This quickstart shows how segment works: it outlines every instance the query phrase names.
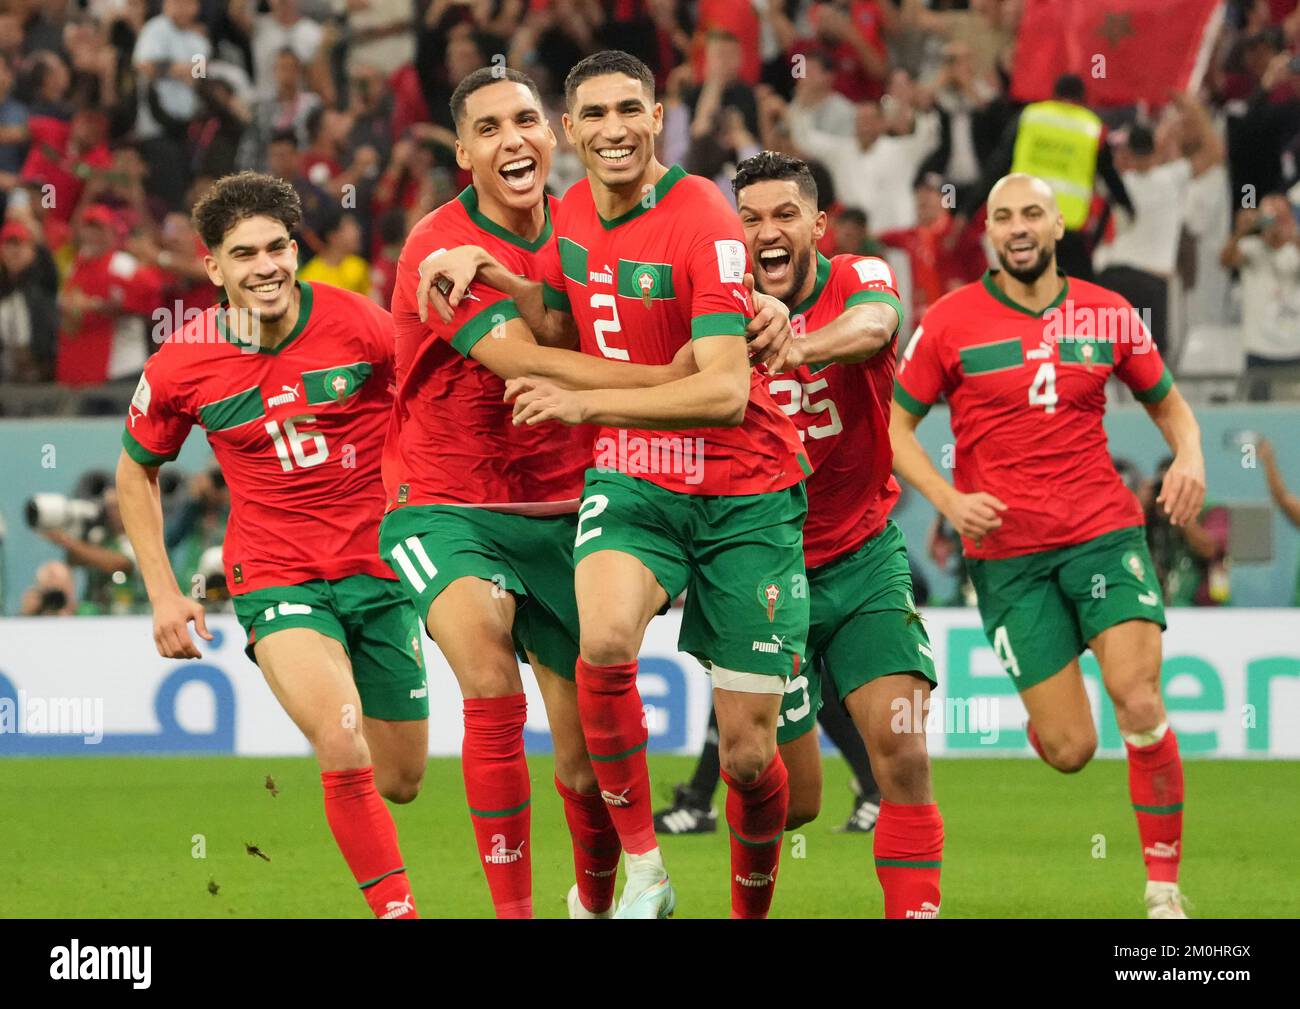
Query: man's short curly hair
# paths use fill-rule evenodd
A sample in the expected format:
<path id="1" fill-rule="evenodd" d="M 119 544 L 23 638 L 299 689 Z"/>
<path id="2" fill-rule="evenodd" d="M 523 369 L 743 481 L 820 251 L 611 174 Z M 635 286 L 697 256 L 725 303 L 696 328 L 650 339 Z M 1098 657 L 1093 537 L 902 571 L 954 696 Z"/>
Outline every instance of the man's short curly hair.
<path id="1" fill-rule="evenodd" d="M 267 174 L 246 171 L 218 179 L 192 210 L 193 226 L 210 251 L 218 250 L 228 233 L 242 221 L 249 218 L 263 216 L 279 221 L 290 234 L 296 231 L 302 219 L 301 201 L 297 192 L 289 182 Z"/>

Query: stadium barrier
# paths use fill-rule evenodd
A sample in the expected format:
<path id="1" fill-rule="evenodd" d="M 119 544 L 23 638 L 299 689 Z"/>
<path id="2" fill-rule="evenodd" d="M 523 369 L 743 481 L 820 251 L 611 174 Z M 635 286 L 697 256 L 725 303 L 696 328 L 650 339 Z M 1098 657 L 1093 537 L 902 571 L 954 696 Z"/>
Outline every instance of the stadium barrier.
<path id="1" fill-rule="evenodd" d="M 257 669 L 243 654 L 244 635 L 232 616 L 212 616 L 208 623 L 217 640 L 200 643 L 204 658 L 194 661 L 165 660 L 156 655 L 147 617 L 0 619 L 0 756 L 174 754 L 298 755 L 308 753 L 305 741 L 278 706 Z M 1194 757 L 1300 758 L 1300 610 L 1171 610 L 1164 660 L 1167 702 L 1183 755 Z M 927 711 L 909 703 L 894 713 L 899 730 L 916 729 L 924 717 L 932 754 L 954 756 L 1032 756 L 1024 733 L 1025 711 L 985 638 L 975 610 L 927 609 L 924 613 L 942 683 Z M 709 706 L 708 678 L 695 660 L 675 650 L 681 611 L 672 611 L 652 622 L 642 653 L 639 685 L 648 716 L 652 751 L 695 753 L 703 739 Z M 454 679 L 435 646 L 425 649 L 429 665 L 430 751 L 434 756 L 460 753 L 461 703 Z M 1098 666 L 1089 652 L 1082 662 L 1095 713 L 1100 705 L 1099 756 L 1122 756 L 1122 744 L 1110 705 L 1099 690 Z M 544 711 L 535 683 L 525 675 L 529 706 L 527 745 L 531 752 L 550 751 Z"/>

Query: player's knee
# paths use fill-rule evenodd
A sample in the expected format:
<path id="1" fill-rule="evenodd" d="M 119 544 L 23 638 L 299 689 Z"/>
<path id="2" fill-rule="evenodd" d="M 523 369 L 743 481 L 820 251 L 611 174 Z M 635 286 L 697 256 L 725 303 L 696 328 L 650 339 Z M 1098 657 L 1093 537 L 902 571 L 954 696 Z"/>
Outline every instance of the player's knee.
<path id="1" fill-rule="evenodd" d="M 423 778 L 423 767 L 418 770 L 398 770 L 382 777 L 377 783 L 378 790 L 385 799 L 395 804 L 406 804 L 411 802 L 420 794 Z"/>
<path id="2" fill-rule="evenodd" d="M 1121 727 L 1127 731 L 1145 731 L 1155 728 L 1165 717 L 1163 704 L 1157 688 L 1144 686 L 1138 689 L 1131 690 L 1121 695 L 1112 697 L 1117 720 Z"/>
<path id="3" fill-rule="evenodd" d="M 775 745 L 767 746 L 763 740 L 755 738 L 747 738 L 735 741 L 720 740 L 719 753 L 721 768 L 731 779 L 742 785 L 748 785 L 757 781 L 772 760 L 775 752 Z"/>
<path id="4" fill-rule="evenodd" d="M 1091 759 L 1095 752 L 1097 741 L 1095 734 L 1090 733 L 1085 735 L 1076 735 L 1054 740 L 1041 740 L 1045 758 L 1052 767 L 1063 773 L 1075 773 L 1081 770 Z"/>
<path id="5" fill-rule="evenodd" d="M 348 769 L 365 767 L 371 763 L 370 753 L 360 729 L 354 729 L 342 726 L 335 726 L 310 733 L 309 738 L 318 761 L 324 769 Z"/>
<path id="6" fill-rule="evenodd" d="M 583 659 L 590 664 L 599 666 L 620 665 L 635 661 L 639 651 L 639 643 L 633 627 L 629 624 L 625 625 L 618 622 L 613 622 L 608 625 L 590 629 L 583 628 L 580 647 Z"/>
<path id="7" fill-rule="evenodd" d="M 929 759 L 923 736 L 916 734 L 902 734 L 894 737 L 894 745 L 886 749 L 871 749 L 872 768 L 883 795 L 894 801 L 903 802 L 920 801 L 909 797 L 928 792 L 930 777 Z"/>
<path id="8" fill-rule="evenodd" d="M 598 791 L 598 781 L 587 755 L 564 757 L 557 753 L 556 757 L 555 772 L 556 777 L 566 788 L 583 795 L 593 794 Z"/>

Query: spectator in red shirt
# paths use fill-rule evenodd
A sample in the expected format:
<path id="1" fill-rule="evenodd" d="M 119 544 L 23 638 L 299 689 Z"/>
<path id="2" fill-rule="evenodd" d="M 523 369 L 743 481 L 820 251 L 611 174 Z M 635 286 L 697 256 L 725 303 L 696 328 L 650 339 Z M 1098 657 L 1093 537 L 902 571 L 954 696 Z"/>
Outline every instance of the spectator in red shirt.
<path id="1" fill-rule="evenodd" d="M 757 13 L 749 0 L 700 0 L 696 13 L 696 31 L 692 44 L 692 59 L 696 80 L 705 81 L 708 42 L 712 33 L 721 33 L 737 40 L 740 48 L 739 80 L 751 86 L 759 81 L 761 70 L 760 41 L 760 27 Z"/>
<path id="2" fill-rule="evenodd" d="M 21 179 L 54 188 L 45 190 L 56 197 L 49 207 L 51 215 L 68 223 L 80 201 L 86 182 L 98 173 L 107 171 L 112 166 L 113 156 L 106 142 L 107 121 L 102 113 L 92 109 L 79 110 L 68 123 L 52 117 L 33 117 L 28 121 L 31 143 L 21 174 Z"/>
<path id="3" fill-rule="evenodd" d="M 882 232 L 876 237 L 885 245 L 905 250 L 909 255 L 912 277 L 913 319 L 919 319 L 928 307 L 949 291 L 978 279 L 987 267 L 987 260 L 977 232 L 971 226 L 964 226 L 951 250 L 946 249 L 945 238 L 953 227 L 958 227 L 949 209 L 955 202 L 955 187 L 949 185 L 936 173 L 926 173 L 919 178 L 915 187 L 917 222 L 916 227 Z"/>
<path id="4" fill-rule="evenodd" d="M 107 206 L 95 204 L 85 210 L 77 227 L 78 243 L 76 261 L 59 297 L 60 327 L 55 380 L 66 385 L 87 385 L 137 376 L 148 356 L 147 318 L 158 306 L 162 284 L 156 271 L 145 267 L 121 247 L 121 238 L 113 212 Z"/>
<path id="5" fill-rule="evenodd" d="M 775 2 L 770 6 L 772 26 L 789 59 L 821 49 L 829 53 L 835 65 L 834 89 L 855 102 L 879 98 L 884 92 L 889 66 L 885 40 L 888 23 L 895 15 L 892 6 L 879 0 L 840 0 L 813 4 L 807 14 L 813 33 L 811 37 L 798 37 L 794 25 Z"/>

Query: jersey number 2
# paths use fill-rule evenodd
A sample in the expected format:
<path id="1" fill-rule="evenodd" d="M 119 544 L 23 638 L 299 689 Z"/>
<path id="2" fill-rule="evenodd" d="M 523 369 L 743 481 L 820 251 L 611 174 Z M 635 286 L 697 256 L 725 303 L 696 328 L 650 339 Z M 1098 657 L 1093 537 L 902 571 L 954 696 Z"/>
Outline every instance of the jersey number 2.
<path id="1" fill-rule="evenodd" d="M 271 438 L 283 470 L 288 473 L 296 467 L 306 468 L 322 464 L 328 457 L 328 450 L 324 436 L 316 431 L 298 430 L 298 425 L 316 423 L 315 415 L 300 415 L 284 422 L 283 428 L 274 420 L 267 421 L 264 426 Z"/>
<path id="2" fill-rule="evenodd" d="M 627 349 L 610 346 L 606 340 L 607 335 L 620 333 L 621 329 L 616 300 L 613 295 L 601 293 L 591 294 L 590 303 L 591 309 L 612 309 L 613 319 L 595 318 L 592 323 L 598 346 L 605 357 L 615 360 L 627 361 L 631 358 Z"/>

